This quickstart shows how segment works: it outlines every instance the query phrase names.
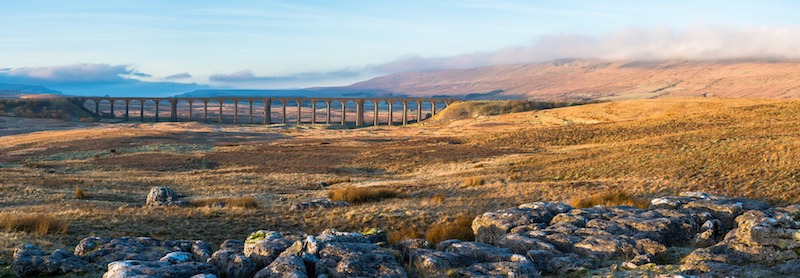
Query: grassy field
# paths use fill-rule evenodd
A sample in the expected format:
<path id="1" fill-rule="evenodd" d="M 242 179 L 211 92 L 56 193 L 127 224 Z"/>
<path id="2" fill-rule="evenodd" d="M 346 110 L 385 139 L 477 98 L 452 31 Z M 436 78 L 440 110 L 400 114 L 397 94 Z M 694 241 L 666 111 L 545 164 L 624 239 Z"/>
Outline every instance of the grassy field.
<path id="1" fill-rule="evenodd" d="M 46 249 L 70 247 L 86 236 L 149 236 L 165 239 L 203 239 L 217 245 L 225 239 L 245 239 L 250 232 L 261 229 L 315 233 L 329 227 L 361 232 L 372 227 L 439 239 L 450 232 L 447 227 L 480 213 L 534 201 L 560 200 L 575 204 L 602 191 L 638 200 L 690 190 L 762 199 L 775 204 L 800 203 L 800 101 L 721 99 L 661 99 L 612 102 L 499 115 L 490 111 L 469 118 L 451 111 L 477 111 L 470 103 L 458 104 L 435 116 L 430 122 L 402 127 L 374 127 L 351 130 L 318 127 L 220 126 L 191 123 L 127 124 L 78 124 L 73 128 L 0 136 L 0 265 L 8 264 L 14 246 L 24 242 L 36 243 Z M 151 208 L 139 207 L 152 186 L 169 186 L 193 201 L 190 207 Z M 371 195 L 348 207 L 292 211 L 292 205 L 323 197 L 348 198 L 364 186 Z M 52 224 L 51 228 L 18 228 L 12 222 L 39 220 Z M 0 128 L 9 128 L 13 122 L 0 117 Z M 332 185 L 326 189 L 318 185 L 322 181 Z M 220 201 L 232 204 L 222 207 L 216 205 Z"/>

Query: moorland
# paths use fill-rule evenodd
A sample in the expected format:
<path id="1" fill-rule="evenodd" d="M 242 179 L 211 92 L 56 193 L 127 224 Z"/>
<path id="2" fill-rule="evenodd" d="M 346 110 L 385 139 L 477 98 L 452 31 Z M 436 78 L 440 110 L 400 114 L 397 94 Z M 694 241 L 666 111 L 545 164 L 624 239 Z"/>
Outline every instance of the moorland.
<path id="1" fill-rule="evenodd" d="M 314 234 L 330 227 L 352 232 L 378 228 L 388 232 L 390 241 L 413 236 L 425 237 L 427 232 L 486 212 L 535 201 L 561 201 L 578 206 L 590 206 L 603 200 L 587 203 L 585 199 L 605 193 L 623 195 L 627 205 L 639 205 L 639 201 L 686 191 L 701 191 L 722 195 L 748 197 L 780 206 L 800 202 L 800 110 L 800 100 L 697 98 L 666 98 L 607 102 L 536 111 L 496 113 L 514 102 L 460 102 L 421 124 L 344 129 L 318 125 L 212 125 L 197 123 L 79 123 L 45 119 L 0 118 L 0 130 L 18 130 L 0 138 L 0 263 L 9 265 L 14 247 L 22 243 L 35 243 L 44 249 L 69 248 L 86 236 L 148 236 L 160 239 L 203 239 L 215 245 L 226 239 L 245 238 L 254 230 L 299 231 Z M 151 187 L 168 186 L 190 200 L 190 206 L 162 208 L 142 206 Z M 355 202 L 352 206 L 297 210 L 294 205 L 328 197 Z M 21 125 L 40 127 L 20 130 Z"/>

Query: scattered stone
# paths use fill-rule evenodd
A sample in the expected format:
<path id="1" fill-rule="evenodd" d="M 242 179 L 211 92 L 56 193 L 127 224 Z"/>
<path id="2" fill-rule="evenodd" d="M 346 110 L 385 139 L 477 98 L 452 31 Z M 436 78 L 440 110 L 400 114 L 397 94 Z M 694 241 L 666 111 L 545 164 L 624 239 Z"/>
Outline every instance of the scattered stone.
<path id="1" fill-rule="evenodd" d="M 60 249 L 55 250 L 52 254 L 48 254 L 40 250 L 37 245 L 25 244 L 15 248 L 13 256 L 13 261 L 11 265 L 11 271 L 19 277 L 45 275 L 54 275 L 72 273 L 83 273 L 88 271 L 88 262 L 70 252 Z"/>
<path id="2" fill-rule="evenodd" d="M 186 201 L 180 200 L 183 196 L 179 195 L 168 187 L 153 187 L 150 191 L 147 196 L 146 203 L 147 206 L 168 206 L 172 205 L 179 206 L 183 206 L 188 204 Z"/>
<path id="3" fill-rule="evenodd" d="M 294 256 L 280 256 L 272 262 L 266 267 L 257 272 L 254 277 L 257 278 L 277 277 L 292 278 L 297 278 L 308 277 L 307 270 L 304 261 L 300 257 Z"/>
<path id="4" fill-rule="evenodd" d="M 186 252 L 172 252 L 167 254 L 158 261 L 168 262 L 172 264 L 182 263 L 189 262 L 193 261 L 193 254 Z"/>
<path id="5" fill-rule="evenodd" d="M 316 199 L 309 202 L 304 203 L 296 204 L 291 207 L 291 211 L 299 211 L 309 209 L 323 208 L 326 209 L 330 208 L 350 206 L 352 204 L 348 202 L 340 201 L 334 202 L 329 199 L 325 198 L 326 199 Z"/>
<path id="6" fill-rule="evenodd" d="M 256 263 L 242 253 L 236 251 L 232 249 L 224 249 L 214 252 L 211 258 L 209 258 L 207 262 L 215 267 L 223 277 L 234 278 L 241 278 L 252 277 L 258 270 Z"/>
<path id="7" fill-rule="evenodd" d="M 103 278 L 117 278 L 140 277 L 192 277 L 196 275 L 209 275 L 218 276 L 217 268 L 212 265 L 207 263 L 189 262 L 174 264 L 163 261 L 144 261 L 126 260 L 124 261 L 116 261 L 108 264 L 108 270 L 103 276 Z"/>

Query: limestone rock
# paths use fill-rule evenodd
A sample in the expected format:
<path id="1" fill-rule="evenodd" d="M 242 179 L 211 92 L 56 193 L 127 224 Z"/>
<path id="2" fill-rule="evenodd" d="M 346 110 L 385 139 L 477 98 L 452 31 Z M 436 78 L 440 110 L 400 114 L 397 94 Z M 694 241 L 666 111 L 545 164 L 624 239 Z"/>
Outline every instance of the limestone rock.
<path id="1" fill-rule="evenodd" d="M 304 261 L 300 257 L 294 256 L 280 256 L 272 262 L 266 267 L 257 272 L 254 277 L 257 278 L 270 278 L 274 277 L 289 278 L 301 278 L 308 277 L 308 273 Z"/>
<path id="2" fill-rule="evenodd" d="M 168 262 L 173 264 L 189 262 L 193 261 L 193 254 L 186 252 L 172 252 L 167 254 L 158 261 L 161 261 Z"/>
<path id="3" fill-rule="evenodd" d="M 293 243 L 293 241 L 284 238 L 279 234 L 261 239 L 253 243 L 248 243 L 244 245 L 244 254 L 254 262 L 257 266 L 260 269 L 268 265 Z M 251 242 L 249 239 L 247 242 Z"/>
<path id="4" fill-rule="evenodd" d="M 258 271 L 257 265 L 245 255 L 232 249 L 222 249 L 213 253 L 212 257 L 208 259 L 208 263 L 216 267 L 222 276 L 230 278 L 241 278 L 250 277 Z"/>
<path id="5" fill-rule="evenodd" d="M 455 242 L 445 249 L 446 251 L 462 255 L 472 259 L 477 262 L 498 262 L 510 260 L 513 254 L 510 249 L 497 247 L 487 244 L 479 242 Z"/>
<path id="6" fill-rule="evenodd" d="M 315 265 L 316 275 L 325 274 L 335 278 L 342 277 L 407 277 L 406 273 L 394 255 L 382 249 L 375 244 L 368 243 L 346 242 L 328 242 L 323 249 L 319 251 L 320 259 Z"/>
<path id="7" fill-rule="evenodd" d="M 11 267 L 11 271 L 19 277 L 42 275 L 53 275 L 71 273 L 82 273 L 88 271 L 88 262 L 70 252 L 60 249 L 55 250 L 52 254 L 48 254 L 40 250 L 37 246 L 30 244 L 25 244 L 14 249 L 13 260 Z"/>
<path id="8" fill-rule="evenodd" d="M 549 223 L 553 217 L 551 213 L 546 208 L 534 209 L 524 208 L 526 209 L 514 208 L 492 212 L 487 212 L 475 218 L 472 224 L 472 230 L 475 235 L 476 241 L 486 243 L 492 244 L 503 235 L 507 233 L 513 228 L 519 226 L 527 225 L 535 223 Z"/>
<path id="9" fill-rule="evenodd" d="M 459 277 L 540 277 L 539 272 L 533 264 L 529 262 L 496 262 L 494 263 L 483 263 L 475 264 L 465 269 L 459 270 L 455 273 Z"/>
<path id="10" fill-rule="evenodd" d="M 429 275 L 445 275 L 448 271 L 456 268 L 465 267 L 473 263 L 472 259 L 464 255 L 450 252 L 437 251 L 432 249 L 419 248 L 409 250 L 409 263 L 421 271 Z"/>
<path id="11" fill-rule="evenodd" d="M 168 187 L 153 187 L 148 194 L 146 200 L 146 206 L 166 206 L 173 205 L 182 206 L 188 203 L 180 199 L 184 196 L 178 194 L 174 191 Z"/>
<path id="12" fill-rule="evenodd" d="M 218 276 L 218 270 L 212 265 L 207 263 L 191 262 L 172 264 L 168 262 L 160 261 L 143 261 L 127 260 L 125 261 L 117 261 L 113 262 L 108 265 L 108 270 L 103 276 L 103 278 L 118 278 L 141 277 L 190 277 L 201 274 L 206 274 Z"/>
<path id="13" fill-rule="evenodd" d="M 517 254 L 526 254 L 530 250 L 544 250 L 553 252 L 558 251 L 555 246 L 542 240 L 538 239 L 531 238 L 523 235 L 515 234 L 506 234 L 496 241 L 496 246 L 510 249 L 513 252 Z"/>

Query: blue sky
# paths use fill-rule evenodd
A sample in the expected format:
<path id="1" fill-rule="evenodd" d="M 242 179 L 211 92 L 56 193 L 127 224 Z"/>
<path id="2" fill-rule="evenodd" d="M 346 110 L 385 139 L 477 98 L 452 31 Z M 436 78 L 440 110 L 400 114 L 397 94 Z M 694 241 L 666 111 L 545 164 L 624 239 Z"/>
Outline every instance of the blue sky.
<path id="1" fill-rule="evenodd" d="M 150 82 L 196 84 L 203 86 L 242 88 L 284 88 L 349 84 L 379 75 L 403 71 L 482 66 L 495 64 L 536 62 L 560 58 L 658 59 L 746 58 L 754 56 L 800 59 L 800 49 L 795 45 L 800 37 L 800 4 L 794 1 L 492 1 L 485 0 L 441 1 L 176 1 L 0 0 L 0 82 L 29 82 L 57 87 L 61 84 L 100 83 L 108 84 Z"/>

